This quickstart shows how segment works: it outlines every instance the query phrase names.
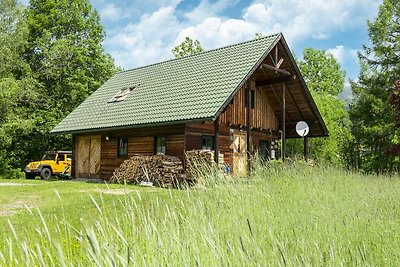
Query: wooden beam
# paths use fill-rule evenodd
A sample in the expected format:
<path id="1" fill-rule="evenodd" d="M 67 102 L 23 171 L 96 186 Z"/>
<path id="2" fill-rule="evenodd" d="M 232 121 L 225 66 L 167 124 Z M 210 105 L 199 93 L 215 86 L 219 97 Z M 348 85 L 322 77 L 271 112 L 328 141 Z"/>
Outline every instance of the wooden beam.
<path id="1" fill-rule="evenodd" d="M 288 82 L 296 79 L 295 78 L 294 74 L 293 76 L 286 77 L 288 76 L 283 77 L 279 77 L 274 79 L 268 79 L 261 81 L 257 81 L 256 83 L 256 87 L 260 87 L 270 85 L 286 82 Z"/>
<path id="2" fill-rule="evenodd" d="M 270 86 L 274 95 L 280 106 L 284 105 L 283 104 L 283 103 L 280 98 L 280 97 L 277 93 L 273 86 L 272 85 Z M 286 109 L 286 106 L 284 110 L 284 111 L 287 115 L 288 118 L 291 122 L 291 118 Z"/>
<path id="3" fill-rule="evenodd" d="M 277 72 L 288 76 L 289 76 L 293 75 L 288 71 L 281 69 L 278 68 L 274 66 L 267 64 L 262 64 L 261 66 L 262 68 L 266 68 Z"/>
<path id="4" fill-rule="evenodd" d="M 250 114 L 251 110 L 250 106 L 251 92 L 251 83 L 250 78 L 247 82 L 246 91 L 247 96 L 246 111 L 246 126 L 247 149 L 247 170 L 249 174 L 251 169 L 250 166 L 250 162 L 251 164 L 250 157 L 251 159 L 250 148 L 251 148 L 250 143 L 251 127 L 251 123 L 250 118 L 251 118 Z"/>
<path id="5" fill-rule="evenodd" d="M 287 121 L 286 124 L 286 126 L 290 126 L 288 127 L 295 126 L 297 123 L 297 121 Z M 319 121 L 313 121 L 309 122 L 311 121 L 306 121 L 306 122 L 309 126 L 314 125 L 318 125 L 319 123 Z"/>
<path id="6" fill-rule="evenodd" d="M 302 120 L 306 120 L 305 119 L 303 112 L 302 112 L 294 98 L 292 93 L 288 86 L 287 87 L 289 96 L 291 99 L 291 100 L 294 104 L 298 112 L 301 116 Z"/>
<path id="7" fill-rule="evenodd" d="M 218 165 L 219 161 L 219 123 L 220 125 L 219 120 L 220 120 L 219 116 L 215 119 L 214 124 L 214 160 L 217 165 Z"/>
<path id="8" fill-rule="evenodd" d="M 268 79 L 268 75 L 264 68 L 262 68 L 262 65 L 260 68 L 264 74 L 264 75 L 266 78 L 267 79 Z"/>

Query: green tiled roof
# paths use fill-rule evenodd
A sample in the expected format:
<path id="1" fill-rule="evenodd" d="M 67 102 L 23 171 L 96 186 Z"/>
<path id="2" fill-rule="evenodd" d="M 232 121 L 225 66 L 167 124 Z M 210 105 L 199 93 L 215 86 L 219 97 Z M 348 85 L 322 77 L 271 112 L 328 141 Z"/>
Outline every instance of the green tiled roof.
<path id="1" fill-rule="evenodd" d="M 118 73 L 112 77 L 56 126 L 51 133 L 64 133 L 79 132 L 113 128 L 127 128 L 145 124 L 160 124 L 172 122 L 207 119 L 213 119 L 219 110 L 246 78 L 263 57 L 281 38 L 281 33 L 246 42 L 200 53 L 195 55 L 167 61 Z M 130 86 L 136 86 L 124 101 L 107 103 L 122 89 Z"/>

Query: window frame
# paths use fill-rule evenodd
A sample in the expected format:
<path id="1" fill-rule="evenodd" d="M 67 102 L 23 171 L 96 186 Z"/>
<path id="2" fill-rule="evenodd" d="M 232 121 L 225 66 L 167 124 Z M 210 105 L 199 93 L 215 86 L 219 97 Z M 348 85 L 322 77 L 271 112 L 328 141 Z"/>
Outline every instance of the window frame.
<path id="1" fill-rule="evenodd" d="M 128 157 L 128 144 L 129 140 L 128 137 L 119 137 L 117 140 L 117 154 L 118 158 L 124 158 Z M 122 149 L 121 142 L 122 140 L 126 140 L 126 148 L 124 148 L 124 150 L 126 149 L 126 152 L 125 153 L 121 153 L 121 147 Z"/>
<path id="2" fill-rule="evenodd" d="M 108 103 L 111 103 L 120 102 L 126 99 L 131 92 L 135 89 L 135 86 L 130 86 L 123 88 L 108 101 Z"/>
<path id="3" fill-rule="evenodd" d="M 58 154 L 57 157 L 57 161 L 65 161 L 66 155 L 64 154 Z M 63 158 L 63 160 L 60 160 L 60 156 L 64 157 Z"/>
<path id="4" fill-rule="evenodd" d="M 167 137 L 164 135 L 156 135 L 154 138 L 154 155 L 156 155 L 161 154 L 166 155 L 167 151 Z M 160 140 L 164 139 L 164 144 L 160 146 L 161 148 L 163 147 L 165 148 L 160 150 L 164 150 L 164 152 L 162 151 L 158 152 L 158 147 L 159 149 L 158 142 L 159 138 Z"/>
<path id="5" fill-rule="evenodd" d="M 215 147 L 214 136 L 212 135 L 202 135 L 201 138 L 201 150 L 209 150 L 211 151 L 215 149 Z M 211 145 L 210 149 L 204 147 L 204 140 L 207 138 L 211 138 Z"/>

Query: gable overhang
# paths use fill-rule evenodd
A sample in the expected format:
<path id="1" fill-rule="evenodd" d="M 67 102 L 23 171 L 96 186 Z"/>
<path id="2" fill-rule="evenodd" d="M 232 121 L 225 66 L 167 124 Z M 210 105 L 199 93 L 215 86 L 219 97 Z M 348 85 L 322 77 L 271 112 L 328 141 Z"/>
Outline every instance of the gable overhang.
<path id="1" fill-rule="evenodd" d="M 308 137 L 325 137 L 329 135 L 328 130 L 309 90 L 303 78 L 295 60 L 282 34 L 279 34 L 274 42 L 257 62 L 250 71 L 236 88 L 232 94 L 224 103 L 213 118 L 215 121 L 226 108 L 241 88 L 250 80 L 255 86 L 267 92 L 269 101 L 279 122 L 282 131 L 282 115 L 285 111 L 285 122 L 286 138 L 298 138 L 295 128 L 297 122 L 304 121 L 309 125 L 310 129 Z M 276 67 L 278 62 L 274 62 L 274 57 L 282 59 L 281 66 Z M 285 109 L 283 112 L 283 87 L 285 87 Z"/>
<path id="2" fill-rule="evenodd" d="M 276 38 L 272 44 L 265 52 L 262 56 L 255 64 L 248 73 L 238 85 L 233 92 L 229 97 L 219 109 L 213 118 L 214 122 L 219 116 L 226 108 L 235 96 L 239 91 L 251 77 L 251 76 L 259 67 L 268 55 L 276 45 L 282 37 L 283 37 L 281 33 L 276 37 Z"/>

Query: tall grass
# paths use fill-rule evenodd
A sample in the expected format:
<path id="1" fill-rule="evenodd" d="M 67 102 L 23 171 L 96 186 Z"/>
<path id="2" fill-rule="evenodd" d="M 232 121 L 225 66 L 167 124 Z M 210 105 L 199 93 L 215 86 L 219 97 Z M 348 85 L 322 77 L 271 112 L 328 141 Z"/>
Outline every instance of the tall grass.
<path id="1" fill-rule="evenodd" d="M 392 178 L 357 175 L 332 168 L 310 167 L 300 163 L 285 164 L 275 163 L 256 167 L 251 177 L 233 180 L 228 183 L 213 183 L 211 187 L 204 186 L 185 190 L 170 190 L 165 198 L 158 195 L 143 195 L 138 191 L 129 195 L 116 197 L 111 207 L 102 196 L 89 195 L 96 210 L 93 223 L 83 220 L 79 224 L 71 225 L 67 213 L 55 214 L 52 220 L 46 220 L 39 210 L 31 210 L 32 226 L 18 232 L 10 222 L 9 233 L 0 248 L 0 265 L 20 266 L 125 266 L 129 265 L 152 266 L 156 265 L 177 266 L 215 266 L 238 265 L 246 266 L 263 265 L 302 265 L 325 266 L 358 265 L 397 265 L 400 259 L 400 180 Z"/>

